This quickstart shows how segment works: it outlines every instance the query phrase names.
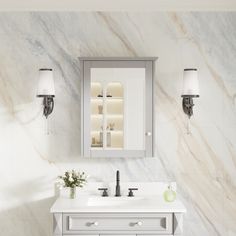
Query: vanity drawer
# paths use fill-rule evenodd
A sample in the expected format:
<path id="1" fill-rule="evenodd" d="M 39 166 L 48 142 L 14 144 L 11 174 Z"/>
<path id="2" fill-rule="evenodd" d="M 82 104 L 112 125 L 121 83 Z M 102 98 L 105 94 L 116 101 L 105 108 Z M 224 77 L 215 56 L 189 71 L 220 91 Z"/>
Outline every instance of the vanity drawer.
<path id="1" fill-rule="evenodd" d="M 107 234 L 116 232 L 129 233 L 141 233 L 154 234 L 158 233 L 165 234 L 172 234 L 172 221 L 173 217 L 172 213 L 132 213 L 134 214 L 128 213 L 127 214 L 121 213 L 113 214 L 115 213 L 104 213 L 100 214 L 94 213 L 95 214 L 87 213 L 79 213 L 81 214 L 73 213 L 63 213 L 63 233 L 71 233 L 69 234 L 78 233 L 92 233 Z"/>

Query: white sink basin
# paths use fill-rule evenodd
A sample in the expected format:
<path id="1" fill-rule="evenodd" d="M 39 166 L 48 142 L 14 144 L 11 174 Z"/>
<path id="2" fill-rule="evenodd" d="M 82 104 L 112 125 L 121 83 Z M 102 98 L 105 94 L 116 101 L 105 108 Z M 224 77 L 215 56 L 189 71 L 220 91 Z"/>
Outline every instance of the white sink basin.
<path id="1" fill-rule="evenodd" d="M 133 205 L 137 205 L 141 203 L 145 198 L 141 197 L 89 197 L 87 205 L 90 206 L 116 206 Z"/>

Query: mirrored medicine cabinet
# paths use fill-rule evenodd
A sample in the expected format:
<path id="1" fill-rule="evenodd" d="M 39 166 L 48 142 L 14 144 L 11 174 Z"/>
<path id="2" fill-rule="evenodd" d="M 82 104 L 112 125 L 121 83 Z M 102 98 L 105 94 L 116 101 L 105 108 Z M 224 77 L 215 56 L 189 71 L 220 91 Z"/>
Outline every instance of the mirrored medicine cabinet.
<path id="1" fill-rule="evenodd" d="M 119 157 L 152 157 L 154 145 L 153 126 L 153 89 L 154 67 L 156 58 L 79 58 L 82 72 L 81 86 L 82 92 L 81 102 L 82 108 L 81 127 L 82 135 L 81 139 L 82 145 L 82 157 L 106 157 L 110 158 Z"/>

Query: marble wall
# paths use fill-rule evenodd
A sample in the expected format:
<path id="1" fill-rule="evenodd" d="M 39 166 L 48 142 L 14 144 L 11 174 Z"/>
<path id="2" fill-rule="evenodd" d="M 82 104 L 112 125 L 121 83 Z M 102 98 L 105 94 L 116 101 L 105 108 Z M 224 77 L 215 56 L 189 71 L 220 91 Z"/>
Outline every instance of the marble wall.
<path id="1" fill-rule="evenodd" d="M 0 13 L 0 226 L 1 236 L 51 236 L 51 220 L 49 209 L 54 199 L 54 184 L 56 177 L 66 169 L 75 168 L 86 171 L 90 176 L 90 181 L 113 181 L 117 169 L 121 170 L 122 181 L 177 181 L 179 188 L 179 196 L 186 205 L 188 212 L 185 217 L 185 236 L 236 236 L 236 98 L 236 13 L 80 13 L 15 13 Z M 139 159 L 84 159 L 80 157 L 80 99 L 79 56 L 158 56 L 155 83 L 155 98 L 156 130 L 155 158 Z M 191 120 L 191 135 L 186 134 L 186 120 L 181 107 L 182 68 L 193 66 L 199 69 L 201 97 L 195 100 L 194 116 Z M 46 124 L 42 114 L 41 100 L 35 97 L 38 71 L 42 67 L 52 67 L 55 72 L 56 90 L 55 109 L 49 120 L 50 135 L 46 135 Z"/>

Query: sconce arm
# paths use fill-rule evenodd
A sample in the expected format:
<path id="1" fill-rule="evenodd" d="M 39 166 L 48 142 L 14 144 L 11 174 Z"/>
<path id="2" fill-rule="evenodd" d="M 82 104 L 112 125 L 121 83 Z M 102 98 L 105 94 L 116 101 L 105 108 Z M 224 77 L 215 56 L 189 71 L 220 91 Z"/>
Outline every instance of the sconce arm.
<path id="1" fill-rule="evenodd" d="M 182 107 L 185 114 L 188 115 L 189 119 L 190 119 L 193 114 L 193 105 L 194 107 L 193 98 L 196 97 L 200 97 L 197 95 L 182 95 L 183 100 L 182 101 Z"/>

